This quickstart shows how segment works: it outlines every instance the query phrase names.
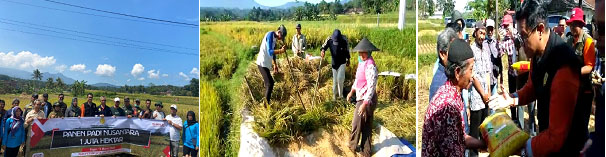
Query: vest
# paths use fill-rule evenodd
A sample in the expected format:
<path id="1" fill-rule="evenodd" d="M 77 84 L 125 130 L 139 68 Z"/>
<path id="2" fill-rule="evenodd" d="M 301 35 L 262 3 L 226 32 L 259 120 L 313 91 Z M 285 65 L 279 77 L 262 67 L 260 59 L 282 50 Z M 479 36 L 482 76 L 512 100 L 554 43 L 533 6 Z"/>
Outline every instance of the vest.
<path id="1" fill-rule="evenodd" d="M 558 69 L 565 65 L 571 66 L 580 77 L 580 69 L 583 63 L 578 60 L 572 48 L 564 42 L 552 32 L 549 38 L 548 47 L 540 58 L 534 57 L 531 63 L 532 65 L 531 80 L 535 89 L 534 93 L 537 99 L 538 116 L 539 131 L 541 132 L 545 130 L 549 127 L 549 116 L 550 100 L 552 83 Z M 562 147 L 559 152 L 549 155 L 552 156 L 578 156 L 579 153 L 588 137 L 588 131 L 587 127 L 589 119 L 589 115 L 591 110 L 591 104 L 581 104 L 578 98 L 574 109 L 573 118 L 568 134 Z M 582 93 L 582 87 L 577 92 L 579 97 Z"/>
<path id="2" fill-rule="evenodd" d="M 84 117 L 94 117 L 96 115 L 95 110 L 97 110 L 96 105 L 97 104 L 92 103 L 89 105 L 87 105 L 87 102 L 83 104 L 84 110 Z"/>

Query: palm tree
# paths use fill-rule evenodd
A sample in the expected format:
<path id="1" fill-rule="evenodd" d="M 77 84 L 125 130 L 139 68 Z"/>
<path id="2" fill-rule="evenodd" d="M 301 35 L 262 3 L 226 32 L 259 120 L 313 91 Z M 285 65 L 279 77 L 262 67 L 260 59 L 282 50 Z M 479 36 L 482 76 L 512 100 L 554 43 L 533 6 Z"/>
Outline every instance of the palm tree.
<path id="1" fill-rule="evenodd" d="M 36 69 L 33 71 L 32 78 L 32 79 L 41 81 L 42 77 L 42 73 L 38 70 L 40 69 Z"/>

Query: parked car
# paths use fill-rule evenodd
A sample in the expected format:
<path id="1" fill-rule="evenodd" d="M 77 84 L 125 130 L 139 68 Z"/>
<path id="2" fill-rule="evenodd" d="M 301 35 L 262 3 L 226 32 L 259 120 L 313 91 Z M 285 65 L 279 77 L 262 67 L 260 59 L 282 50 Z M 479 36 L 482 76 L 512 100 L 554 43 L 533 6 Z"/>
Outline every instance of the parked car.
<path id="1" fill-rule="evenodd" d="M 476 22 L 476 20 L 474 19 L 466 19 L 465 22 L 467 28 L 475 28 Z"/>

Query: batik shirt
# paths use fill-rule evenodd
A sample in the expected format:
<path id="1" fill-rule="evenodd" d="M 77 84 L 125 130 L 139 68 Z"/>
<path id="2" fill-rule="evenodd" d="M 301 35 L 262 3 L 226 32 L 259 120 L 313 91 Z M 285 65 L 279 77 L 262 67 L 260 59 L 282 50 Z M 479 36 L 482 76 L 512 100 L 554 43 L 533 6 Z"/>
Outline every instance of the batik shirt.
<path id="1" fill-rule="evenodd" d="M 422 143 L 422 156 L 427 157 L 437 156 L 460 157 L 464 155 L 465 148 L 464 139 L 464 127 L 462 122 L 463 120 L 460 112 L 463 108 L 463 102 L 461 98 L 461 93 L 448 80 L 443 86 L 439 88 L 436 94 L 431 100 L 426 112 L 423 126 Z"/>

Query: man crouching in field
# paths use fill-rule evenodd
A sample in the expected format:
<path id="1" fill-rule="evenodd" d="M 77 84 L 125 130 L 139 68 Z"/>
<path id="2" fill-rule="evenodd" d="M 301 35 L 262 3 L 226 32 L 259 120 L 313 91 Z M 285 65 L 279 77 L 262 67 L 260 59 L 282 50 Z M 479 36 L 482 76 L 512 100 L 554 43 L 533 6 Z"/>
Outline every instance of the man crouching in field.
<path id="1" fill-rule="evenodd" d="M 275 31 L 271 31 L 265 34 L 260 46 L 259 52 L 257 58 L 256 63 L 261 74 L 263 78 L 266 91 L 265 94 L 266 104 L 270 104 L 270 100 L 272 91 L 274 86 L 274 81 L 271 75 L 270 71 L 273 70 L 276 74 L 278 71 L 278 67 L 276 63 L 276 54 L 285 53 L 285 48 L 284 44 L 280 49 L 275 50 L 276 39 L 284 41 L 284 36 L 286 36 L 286 28 L 282 25 Z"/>

